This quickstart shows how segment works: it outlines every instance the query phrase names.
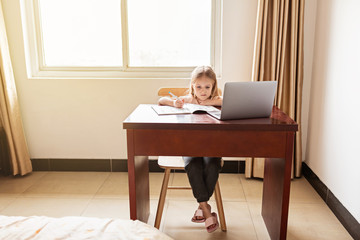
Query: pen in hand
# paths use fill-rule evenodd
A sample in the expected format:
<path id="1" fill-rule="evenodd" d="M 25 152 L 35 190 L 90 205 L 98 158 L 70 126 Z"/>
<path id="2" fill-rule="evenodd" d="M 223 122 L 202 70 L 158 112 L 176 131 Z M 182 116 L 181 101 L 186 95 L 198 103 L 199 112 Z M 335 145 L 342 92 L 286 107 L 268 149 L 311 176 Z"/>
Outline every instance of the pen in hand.
<path id="1" fill-rule="evenodd" d="M 180 100 L 178 97 L 171 92 L 169 91 L 168 93 L 173 97 L 177 99 L 178 100 Z"/>
<path id="2" fill-rule="evenodd" d="M 182 107 L 184 103 L 184 101 L 179 98 L 174 94 L 169 91 L 169 94 L 176 99 L 175 103 L 175 107 L 177 107 L 182 108 Z"/>

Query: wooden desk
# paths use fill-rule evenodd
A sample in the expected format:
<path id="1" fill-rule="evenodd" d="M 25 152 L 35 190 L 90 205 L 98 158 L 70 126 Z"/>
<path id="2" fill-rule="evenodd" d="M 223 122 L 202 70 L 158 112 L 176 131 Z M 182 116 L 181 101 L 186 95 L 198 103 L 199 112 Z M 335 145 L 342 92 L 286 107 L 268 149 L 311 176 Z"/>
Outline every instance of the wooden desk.
<path id="1" fill-rule="evenodd" d="M 206 114 L 164 115 L 159 117 L 153 110 L 150 105 L 139 105 L 123 123 L 123 128 L 127 130 L 127 143 L 130 211 L 130 219 L 138 219 L 144 222 L 148 220 L 150 206 L 149 201 L 149 185 L 148 156 L 197 156 L 232 157 L 266 157 L 263 187 L 262 215 L 271 239 L 286 239 L 290 186 L 294 135 L 298 128 L 298 124 L 280 110 L 274 107 L 270 118 L 249 119 L 225 121 L 220 121 Z"/>

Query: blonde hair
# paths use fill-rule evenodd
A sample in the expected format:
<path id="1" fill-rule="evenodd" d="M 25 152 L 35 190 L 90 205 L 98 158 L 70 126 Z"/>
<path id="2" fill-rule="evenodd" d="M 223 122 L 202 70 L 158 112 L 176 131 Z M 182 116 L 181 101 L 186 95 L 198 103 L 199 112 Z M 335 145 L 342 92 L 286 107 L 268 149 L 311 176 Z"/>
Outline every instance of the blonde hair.
<path id="1" fill-rule="evenodd" d="M 189 89 L 190 95 L 195 98 L 196 98 L 194 88 L 193 86 L 198 78 L 205 76 L 213 80 L 212 89 L 211 96 L 210 94 L 210 99 L 214 99 L 215 97 L 220 96 L 217 84 L 217 80 L 216 75 L 214 71 L 211 66 L 197 66 L 193 71 L 191 75 L 191 79 Z"/>

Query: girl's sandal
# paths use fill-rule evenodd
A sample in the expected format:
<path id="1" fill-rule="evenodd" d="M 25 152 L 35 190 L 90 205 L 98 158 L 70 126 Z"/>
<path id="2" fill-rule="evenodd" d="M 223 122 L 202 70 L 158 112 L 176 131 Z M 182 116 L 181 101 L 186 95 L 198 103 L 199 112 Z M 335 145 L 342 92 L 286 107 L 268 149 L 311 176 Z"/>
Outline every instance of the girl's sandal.
<path id="1" fill-rule="evenodd" d="M 194 215 L 191 220 L 192 222 L 199 223 L 205 222 L 205 219 L 203 215 L 203 211 L 201 209 L 197 209 L 194 214 Z"/>
<path id="2" fill-rule="evenodd" d="M 205 218 L 203 214 L 203 212 L 201 208 L 199 207 L 195 212 L 193 217 L 192 217 L 191 221 L 197 223 L 201 223 L 205 222 L 206 219 Z M 210 211 L 211 213 L 211 207 L 212 206 L 208 205 Z"/>
<path id="3" fill-rule="evenodd" d="M 212 233 L 213 232 L 219 227 L 219 224 L 217 218 L 217 214 L 214 212 L 213 212 L 211 217 L 207 218 L 205 221 L 205 226 L 208 233 Z"/>

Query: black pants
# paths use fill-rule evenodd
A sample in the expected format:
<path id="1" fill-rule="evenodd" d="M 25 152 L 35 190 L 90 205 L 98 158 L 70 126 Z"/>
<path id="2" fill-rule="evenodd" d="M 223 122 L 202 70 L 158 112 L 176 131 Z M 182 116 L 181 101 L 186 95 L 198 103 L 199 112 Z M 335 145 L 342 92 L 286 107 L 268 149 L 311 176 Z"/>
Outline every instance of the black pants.
<path id="1" fill-rule="evenodd" d="M 218 179 L 221 168 L 221 158 L 217 157 L 183 157 L 185 165 L 185 170 L 187 174 L 190 184 L 192 188 L 193 194 L 197 201 L 198 202 L 205 202 L 209 200 L 213 193 Z"/>

